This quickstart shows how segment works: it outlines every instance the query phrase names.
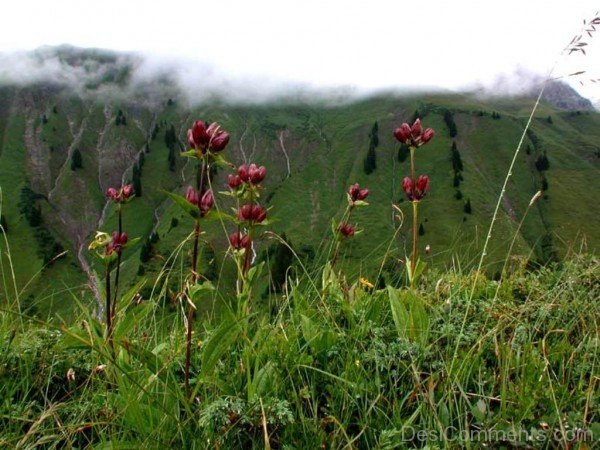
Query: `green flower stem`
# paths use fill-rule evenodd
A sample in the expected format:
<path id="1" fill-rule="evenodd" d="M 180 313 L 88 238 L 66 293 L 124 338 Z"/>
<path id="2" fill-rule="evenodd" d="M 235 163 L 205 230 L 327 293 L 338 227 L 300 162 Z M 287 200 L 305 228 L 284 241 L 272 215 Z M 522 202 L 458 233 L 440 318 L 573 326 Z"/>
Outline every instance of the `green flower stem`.
<path id="1" fill-rule="evenodd" d="M 411 271 L 410 284 L 411 288 L 414 288 L 416 267 L 417 257 L 417 244 L 418 234 L 417 230 L 418 216 L 418 209 L 419 201 L 412 201 L 413 209 L 412 240 L 412 251 L 410 273 Z"/>
<path id="2" fill-rule="evenodd" d="M 114 291 L 114 298 L 112 304 L 111 317 L 111 321 L 115 322 L 114 321 L 116 314 L 117 300 L 119 283 L 120 271 L 122 252 L 119 252 L 117 258 L 117 262 L 115 274 Z M 122 231 L 122 206 L 120 203 L 117 205 L 118 223 L 118 234 L 120 238 Z"/>
<path id="3" fill-rule="evenodd" d="M 189 383 L 190 375 L 193 323 L 194 313 L 195 309 L 188 303 L 187 319 L 186 342 L 186 350 L 184 374 L 184 386 L 187 398 L 189 398 L 191 394 Z M 198 270 L 197 265 L 200 229 L 200 203 L 198 206 L 198 218 L 196 221 L 194 231 L 194 239 L 192 255 L 192 263 L 191 272 L 192 285 L 196 284 L 198 280 Z M 199 167 L 196 175 L 198 195 L 202 198 L 205 173 L 208 169 L 208 167 L 203 158 Z"/>
<path id="4" fill-rule="evenodd" d="M 111 298 L 111 292 L 110 269 L 110 264 L 106 263 L 106 277 L 105 275 L 106 282 L 106 312 L 107 334 L 107 341 L 112 350 L 113 346 L 112 338 L 113 326 L 112 321 Z"/>

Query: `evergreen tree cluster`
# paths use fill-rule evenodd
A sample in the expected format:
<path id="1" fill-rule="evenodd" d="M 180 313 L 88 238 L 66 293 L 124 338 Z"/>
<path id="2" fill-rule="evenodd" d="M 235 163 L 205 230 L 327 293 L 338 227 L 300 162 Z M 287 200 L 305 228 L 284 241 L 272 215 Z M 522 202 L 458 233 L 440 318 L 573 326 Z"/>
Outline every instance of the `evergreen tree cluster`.
<path id="1" fill-rule="evenodd" d="M 72 154 L 71 159 L 71 170 L 74 171 L 79 168 L 82 168 L 82 155 L 79 149 L 75 149 Z"/>
<path id="2" fill-rule="evenodd" d="M 165 138 L 164 136 L 165 144 L 169 150 L 168 155 L 168 162 L 170 171 L 175 171 L 176 164 L 176 160 L 175 151 L 177 143 L 177 137 L 175 129 L 172 123 L 169 128 L 165 130 Z"/>
<path id="3" fill-rule="evenodd" d="M 367 175 L 373 172 L 376 168 L 376 154 L 375 150 L 379 144 L 378 131 L 378 123 L 376 120 L 372 127 L 371 131 L 369 135 L 369 149 L 363 163 L 364 171 Z"/>
<path id="4" fill-rule="evenodd" d="M 453 113 L 449 110 L 445 110 L 444 113 L 443 117 L 446 124 L 447 125 L 450 137 L 454 138 L 455 137 L 457 136 L 457 127 L 455 122 Z"/>
<path id="5" fill-rule="evenodd" d="M 119 109 L 115 120 L 115 125 L 118 126 L 125 126 L 127 125 L 127 121 L 121 109 Z"/>
<path id="6" fill-rule="evenodd" d="M 137 197 L 142 197 L 142 184 L 141 180 L 142 170 L 145 160 L 144 152 L 139 153 L 138 161 L 133 165 L 132 172 L 132 183 L 134 192 Z"/>
<path id="7" fill-rule="evenodd" d="M 42 214 L 41 207 L 38 203 L 38 200 L 46 198 L 44 196 L 31 190 L 27 185 L 21 191 L 19 206 L 20 211 L 25 217 L 29 224 L 34 230 L 34 236 L 38 245 L 38 255 L 43 261 L 45 265 L 50 264 L 55 257 L 63 251 L 62 245 L 56 241 L 44 224 Z"/>

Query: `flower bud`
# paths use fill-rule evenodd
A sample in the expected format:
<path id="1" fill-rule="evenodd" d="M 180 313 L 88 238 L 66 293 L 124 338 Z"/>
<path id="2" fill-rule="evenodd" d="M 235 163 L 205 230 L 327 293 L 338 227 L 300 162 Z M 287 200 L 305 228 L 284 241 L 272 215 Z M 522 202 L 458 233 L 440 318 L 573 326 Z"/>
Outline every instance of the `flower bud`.
<path id="1" fill-rule="evenodd" d="M 406 176 L 403 180 L 402 186 L 405 193 L 408 199 L 412 201 L 413 186 L 413 182 L 411 178 Z"/>
<path id="2" fill-rule="evenodd" d="M 355 228 L 351 226 L 347 223 L 342 223 L 338 228 L 338 230 L 342 235 L 346 237 L 350 237 L 354 235 L 355 233 Z"/>
<path id="3" fill-rule="evenodd" d="M 190 203 L 197 206 L 199 203 L 198 193 L 196 191 L 192 186 L 188 186 L 186 193 L 186 200 Z"/>
<path id="4" fill-rule="evenodd" d="M 245 164 L 243 165 L 241 165 L 238 169 L 238 175 L 243 182 L 248 182 L 249 180 L 249 167 Z"/>
<path id="5" fill-rule="evenodd" d="M 252 216 L 252 208 L 250 204 L 243 204 L 238 210 L 238 219 L 241 220 L 251 220 Z"/>
<path id="6" fill-rule="evenodd" d="M 109 198 L 114 201 L 118 201 L 118 192 L 116 189 L 111 187 L 111 188 L 108 189 L 106 193 Z"/>
<path id="7" fill-rule="evenodd" d="M 426 194 L 428 190 L 429 186 L 429 179 L 427 175 L 420 175 L 416 182 L 408 177 L 404 178 L 403 183 L 403 189 L 406 194 L 407 198 L 411 201 L 418 201 L 422 199 Z"/>
<path id="8" fill-rule="evenodd" d="M 228 177 L 228 183 L 229 187 L 233 190 L 237 190 L 241 185 L 243 182 L 239 175 L 235 175 L 229 174 Z"/>
<path id="9" fill-rule="evenodd" d="M 121 189 L 122 198 L 125 200 L 129 198 L 132 195 L 133 191 L 133 185 L 131 184 L 130 184 L 123 186 Z"/>
<path id="10" fill-rule="evenodd" d="M 417 118 L 413 124 L 411 128 L 411 134 L 413 138 L 417 138 L 421 136 L 422 131 L 422 127 L 421 122 L 419 118 Z"/>
<path id="11" fill-rule="evenodd" d="M 422 136 L 421 141 L 424 145 L 425 144 L 431 140 L 434 136 L 434 130 L 430 128 L 428 128 L 423 132 Z"/>
<path id="12" fill-rule="evenodd" d="M 247 248 L 249 245 L 249 236 L 246 234 L 243 235 L 237 231 L 229 236 L 229 240 L 231 247 L 237 250 L 239 250 L 243 248 Z"/>
<path id="13" fill-rule="evenodd" d="M 357 199 L 358 193 L 360 189 L 358 183 L 354 183 L 356 184 L 351 185 L 348 190 L 348 195 L 351 197 L 349 198 L 353 201 L 356 201 Z"/>
<path id="14" fill-rule="evenodd" d="M 201 216 L 204 217 L 214 205 L 214 199 L 213 195 L 212 190 L 207 190 L 209 191 L 205 192 L 201 199 L 200 204 Z"/>
<path id="15" fill-rule="evenodd" d="M 191 135 L 192 141 L 194 147 L 203 149 L 207 146 L 209 139 L 207 132 L 205 123 L 200 120 L 194 121 L 191 131 Z M 188 140 L 190 136 L 190 134 L 188 131 Z"/>
<path id="16" fill-rule="evenodd" d="M 210 149 L 215 152 L 222 151 L 229 142 L 229 134 L 224 131 L 219 131 L 211 140 Z"/>
<path id="17" fill-rule="evenodd" d="M 194 148 L 196 147 L 196 144 L 194 140 L 192 128 L 187 130 L 187 135 L 188 143 L 189 147 Z"/>
<path id="18" fill-rule="evenodd" d="M 358 194 L 357 197 L 358 200 L 365 200 L 369 193 L 369 190 L 365 188 L 366 189 L 361 189 Z"/>
<path id="19" fill-rule="evenodd" d="M 423 197 L 428 190 L 429 186 L 429 179 L 427 175 L 420 175 L 416 183 L 416 191 L 421 194 L 421 198 Z"/>
<path id="20" fill-rule="evenodd" d="M 407 144 L 410 138 L 411 134 L 411 130 L 410 126 L 406 123 L 403 123 L 401 126 L 394 131 L 394 135 L 397 140 L 402 143 Z"/>
<path id="21" fill-rule="evenodd" d="M 262 223 L 265 219 L 267 215 L 268 210 L 265 208 L 261 208 L 255 217 L 255 221 L 258 223 Z"/>

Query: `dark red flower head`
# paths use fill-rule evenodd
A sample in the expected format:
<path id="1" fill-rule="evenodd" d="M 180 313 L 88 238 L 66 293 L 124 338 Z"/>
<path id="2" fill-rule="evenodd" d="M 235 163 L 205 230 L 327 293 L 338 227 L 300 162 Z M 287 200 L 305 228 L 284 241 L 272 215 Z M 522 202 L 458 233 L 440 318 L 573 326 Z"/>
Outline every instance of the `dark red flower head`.
<path id="1" fill-rule="evenodd" d="M 411 201 L 420 201 L 426 194 L 429 188 L 429 179 L 427 175 L 422 175 L 415 181 L 408 177 L 404 178 L 403 183 L 403 189 L 406 194 L 407 198 Z"/>
<path id="2" fill-rule="evenodd" d="M 229 236 L 229 240 L 231 247 L 237 250 L 239 250 L 243 248 L 248 248 L 250 242 L 249 237 L 247 234 L 243 234 L 238 232 L 234 232 Z"/>
<path id="3" fill-rule="evenodd" d="M 208 127 L 205 122 L 199 120 L 194 122 L 192 128 L 188 130 L 187 136 L 189 145 L 192 147 L 201 151 L 216 152 L 223 150 L 229 141 L 229 134 L 223 130 L 221 130 L 219 125 L 215 122 L 211 123 Z"/>
<path id="4" fill-rule="evenodd" d="M 423 130 L 423 128 L 420 119 L 416 119 L 412 126 L 406 123 L 404 123 L 394 131 L 394 135 L 397 140 L 402 143 L 414 147 L 418 147 L 430 141 L 434 135 L 434 130 L 430 128 Z"/>
<path id="5" fill-rule="evenodd" d="M 360 187 L 358 183 L 354 183 L 356 184 L 351 185 L 348 190 L 348 194 L 351 202 L 355 202 L 357 201 L 366 199 L 369 193 L 369 190 L 365 188 L 366 189 L 360 189 Z"/>
<path id="6" fill-rule="evenodd" d="M 353 227 L 347 223 L 341 223 L 338 228 L 338 231 L 345 237 L 350 237 L 354 235 L 356 231 L 354 227 Z"/>
<path id="7" fill-rule="evenodd" d="M 257 223 L 262 223 L 265 219 L 268 211 L 266 208 L 262 208 L 259 204 L 249 205 L 251 204 L 243 204 L 238 210 L 238 219 L 240 220 L 253 221 Z"/>
<path id="8" fill-rule="evenodd" d="M 116 203 L 123 203 L 129 200 L 133 193 L 133 186 L 130 184 L 122 186 L 118 191 L 116 188 L 108 188 L 106 194 L 111 200 Z"/>
<path id="9" fill-rule="evenodd" d="M 124 245 L 126 244 L 128 239 L 126 234 L 124 233 L 119 234 L 116 230 L 112 235 L 112 239 L 107 246 L 105 250 L 105 253 L 107 256 L 112 254 L 114 252 L 120 254 Z"/>
<path id="10" fill-rule="evenodd" d="M 231 189 L 234 190 L 238 189 L 242 184 L 243 182 L 239 175 L 235 175 L 229 174 L 228 177 L 228 184 Z"/>
<path id="11" fill-rule="evenodd" d="M 263 166 L 258 167 L 256 164 L 250 164 L 248 168 L 248 177 L 251 184 L 259 184 L 265 178 L 266 174 L 266 168 Z"/>

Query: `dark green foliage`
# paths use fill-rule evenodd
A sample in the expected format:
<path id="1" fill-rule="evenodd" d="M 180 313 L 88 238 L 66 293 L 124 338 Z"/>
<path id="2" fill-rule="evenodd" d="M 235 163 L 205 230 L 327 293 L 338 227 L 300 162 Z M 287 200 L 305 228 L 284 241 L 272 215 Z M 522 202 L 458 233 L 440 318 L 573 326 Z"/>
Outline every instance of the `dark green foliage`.
<path id="1" fill-rule="evenodd" d="M 419 226 L 418 232 L 419 236 L 423 236 L 425 234 L 425 230 L 423 225 L 422 222 Z"/>
<path id="2" fill-rule="evenodd" d="M 376 120 L 372 127 L 371 131 L 369 135 L 370 139 L 370 146 L 371 146 L 375 148 L 379 145 L 378 130 L 379 130 L 378 123 Z"/>
<path id="3" fill-rule="evenodd" d="M 398 150 L 398 155 L 397 157 L 399 162 L 403 162 L 406 161 L 410 154 L 410 150 L 408 146 L 404 144 L 400 144 L 400 146 Z"/>
<path id="4" fill-rule="evenodd" d="M 82 155 L 79 149 L 75 149 L 72 154 L 71 159 L 71 170 L 74 171 L 79 168 L 82 168 Z"/>
<path id="5" fill-rule="evenodd" d="M 536 169 L 540 172 L 546 171 L 550 168 L 550 164 L 546 154 L 545 152 L 537 156 L 535 161 L 535 165 Z"/>
<path id="6" fill-rule="evenodd" d="M 177 142 L 177 138 L 175 128 L 172 124 L 165 132 L 165 138 L 164 136 L 165 144 L 169 150 L 168 156 L 169 170 L 174 171 L 176 166 L 176 161 L 175 150 Z"/>
<path id="7" fill-rule="evenodd" d="M 293 259 L 294 258 L 293 253 L 290 249 L 291 245 L 284 232 L 281 237 L 285 243 L 277 242 L 274 249 L 272 252 L 270 272 L 271 276 L 271 285 L 274 292 L 281 292 L 287 280 L 288 270 L 292 265 Z"/>
<path id="8" fill-rule="evenodd" d="M 464 205 L 464 212 L 467 214 L 472 214 L 472 208 L 471 204 L 470 199 L 467 199 Z"/>
<path id="9" fill-rule="evenodd" d="M 453 187 L 455 187 L 455 188 L 460 186 L 460 177 L 455 173 L 453 177 Z"/>
<path id="10" fill-rule="evenodd" d="M 153 255 L 153 248 L 152 244 L 149 239 L 146 239 L 142 245 L 141 247 L 140 254 L 140 262 L 145 263 L 151 259 Z"/>
<path id="11" fill-rule="evenodd" d="M 58 114 L 58 109 L 56 105 L 54 105 L 52 110 L 54 114 Z"/>
<path id="12" fill-rule="evenodd" d="M 462 171 L 463 169 L 463 165 L 460 153 L 457 148 L 456 143 L 454 140 L 452 145 L 451 152 L 451 159 L 453 170 L 456 174 Z"/>
<path id="13" fill-rule="evenodd" d="M 8 225 L 5 217 L 2 213 L 2 215 L 0 215 L 0 232 L 7 233 L 8 233 Z"/>
<path id="14" fill-rule="evenodd" d="M 495 111 L 493 111 L 492 114 L 492 118 L 496 120 L 499 120 L 501 117 L 500 113 L 499 113 Z"/>
<path id="15" fill-rule="evenodd" d="M 173 106 L 174 104 L 174 102 L 170 97 L 167 102 L 167 106 Z"/>
<path id="16" fill-rule="evenodd" d="M 450 110 L 445 110 L 444 113 L 444 120 L 448 128 L 450 138 L 451 137 L 455 137 L 457 134 L 457 129 L 453 114 Z"/>
<path id="17" fill-rule="evenodd" d="M 43 125 L 47 124 L 48 122 L 47 116 L 44 113 L 41 118 L 41 121 Z"/>
<path id="18" fill-rule="evenodd" d="M 127 124 L 126 118 L 123 113 L 121 109 L 119 109 L 115 120 L 115 125 L 118 126 L 126 126 Z"/>
<path id="19" fill-rule="evenodd" d="M 540 143 L 539 137 L 537 135 L 531 128 L 528 128 L 526 133 L 532 144 L 535 149 L 539 149 Z"/>
<path id="20" fill-rule="evenodd" d="M 55 239 L 45 226 L 39 226 L 34 229 L 34 234 L 38 247 L 38 255 L 43 261 L 45 265 L 50 264 L 54 258 L 64 250 L 61 244 L 55 240 Z"/>
<path id="21" fill-rule="evenodd" d="M 157 243 L 160 239 L 158 233 L 156 232 L 152 232 L 149 238 L 149 239 L 152 244 L 153 244 Z"/>
<path id="22" fill-rule="evenodd" d="M 549 184 L 547 179 L 545 175 L 542 174 L 541 181 L 541 190 L 545 192 L 546 191 L 548 190 Z"/>
<path id="23" fill-rule="evenodd" d="M 141 171 L 141 166 L 137 163 L 136 162 L 133 166 L 132 173 L 132 179 L 133 189 L 137 197 L 141 197 L 142 195 Z"/>
<path id="24" fill-rule="evenodd" d="M 378 122 L 376 121 L 372 127 L 371 131 L 369 135 L 369 149 L 367 154 L 363 162 L 363 166 L 365 174 L 371 174 L 376 168 L 376 154 L 375 150 L 379 143 L 378 132 Z"/>
<path id="25" fill-rule="evenodd" d="M 370 174 L 374 171 L 376 170 L 376 156 L 375 149 L 372 147 L 370 147 L 366 157 L 365 158 L 363 164 L 363 168 L 366 175 Z"/>
<path id="26" fill-rule="evenodd" d="M 172 217 L 171 220 L 170 224 L 170 228 L 176 228 L 178 226 L 179 222 L 178 218 L 176 217 Z"/>
<path id="27" fill-rule="evenodd" d="M 146 154 L 150 153 L 150 148 L 149 143 L 146 143 L 145 146 L 145 153 L 148 153 Z"/>
<path id="28" fill-rule="evenodd" d="M 457 189 L 455 193 L 455 197 L 457 200 L 461 200 L 463 197 L 463 195 L 460 189 Z"/>
<path id="29" fill-rule="evenodd" d="M 424 115 L 419 109 L 415 110 L 413 114 L 410 122 L 409 125 L 412 125 L 417 119 L 421 119 L 422 120 Z"/>
<path id="30" fill-rule="evenodd" d="M 549 115 L 546 120 L 548 120 L 546 121 L 550 124 L 553 124 L 553 121 L 552 116 Z"/>
<path id="31" fill-rule="evenodd" d="M 531 153 L 531 147 L 528 143 L 525 150 L 527 155 L 530 155 Z"/>
<path id="32" fill-rule="evenodd" d="M 19 206 L 20 211 L 25 217 L 31 227 L 36 227 L 41 225 L 43 221 L 41 211 L 41 207 L 37 204 L 37 200 L 45 198 L 44 196 L 31 190 L 28 186 L 22 188 L 20 197 Z"/>

